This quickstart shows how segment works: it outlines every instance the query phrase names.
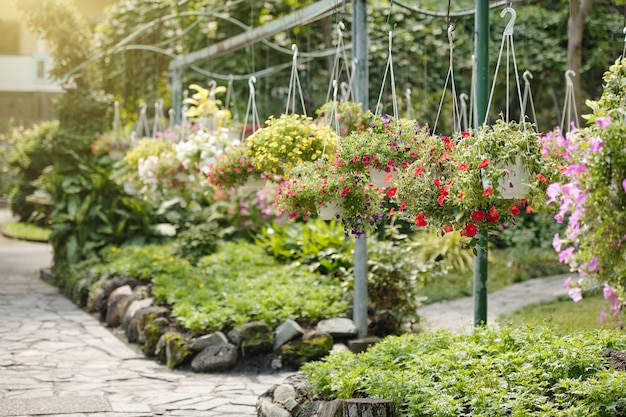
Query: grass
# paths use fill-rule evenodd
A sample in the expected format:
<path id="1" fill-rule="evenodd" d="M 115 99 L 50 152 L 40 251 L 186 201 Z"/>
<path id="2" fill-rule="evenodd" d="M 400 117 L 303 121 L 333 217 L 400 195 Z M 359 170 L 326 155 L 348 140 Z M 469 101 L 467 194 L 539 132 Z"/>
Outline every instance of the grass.
<path id="1" fill-rule="evenodd" d="M 609 312 L 608 303 L 600 293 L 586 295 L 579 303 L 573 302 L 569 297 L 563 296 L 549 302 L 542 302 L 530 305 L 513 313 L 503 315 L 499 318 L 499 322 L 513 326 L 533 325 L 537 324 L 548 327 L 562 333 L 595 329 L 608 329 L 621 330 L 622 326 Z M 600 312 L 607 307 L 607 313 L 602 323 L 599 320 Z"/>
<path id="2" fill-rule="evenodd" d="M 17 223 L 8 223 L 0 225 L 4 234 L 5 234 L 12 238 L 35 241 L 47 241 L 50 233 L 49 229 L 40 227 L 32 224 L 19 222 Z"/>
<path id="3" fill-rule="evenodd" d="M 488 292 L 493 292 L 516 283 L 522 282 L 533 278 L 563 274 L 569 272 L 568 266 L 559 263 L 556 252 L 551 249 L 533 248 L 524 250 L 512 249 L 493 249 L 489 251 L 488 278 Z M 451 271 L 445 275 L 427 282 L 419 293 L 426 298 L 424 305 L 444 300 L 450 300 L 473 295 L 473 270 Z"/>

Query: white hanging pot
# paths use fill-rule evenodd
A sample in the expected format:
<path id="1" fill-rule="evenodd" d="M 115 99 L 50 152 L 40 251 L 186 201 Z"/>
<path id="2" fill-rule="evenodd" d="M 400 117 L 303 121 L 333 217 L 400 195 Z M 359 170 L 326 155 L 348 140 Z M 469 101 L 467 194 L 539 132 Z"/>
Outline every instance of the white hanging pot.
<path id="1" fill-rule="evenodd" d="M 344 198 L 340 198 L 335 200 L 329 201 L 317 206 L 317 210 L 318 214 L 322 219 L 327 220 L 335 219 L 339 215 L 340 215 L 342 211 L 342 207 L 345 200 Z"/>
<path id="2" fill-rule="evenodd" d="M 266 181 L 261 179 L 256 176 L 249 176 L 246 181 L 240 188 L 242 191 L 247 192 L 259 191 L 260 190 L 265 186 L 266 182 Z"/>
<path id="3" fill-rule="evenodd" d="M 509 164 L 504 167 L 507 173 L 504 177 L 499 180 L 498 189 L 503 199 L 520 199 L 525 198 L 528 192 L 529 175 L 523 164 L 521 157 L 517 156 L 514 164 Z"/>
<path id="4" fill-rule="evenodd" d="M 372 181 L 377 187 L 381 188 L 385 188 L 391 186 L 396 180 L 399 174 L 397 170 L 393 169 L 389 172 L 370 166 L 370 177 Z"/>
<path id="5" fill-rule="evenodd" d="M 109 157 L 114 160 L 119 160 L 123 158 L 125 153 L 124 152 L 123 150 L 116 149 L 113 149 L 109 150 Z"/>

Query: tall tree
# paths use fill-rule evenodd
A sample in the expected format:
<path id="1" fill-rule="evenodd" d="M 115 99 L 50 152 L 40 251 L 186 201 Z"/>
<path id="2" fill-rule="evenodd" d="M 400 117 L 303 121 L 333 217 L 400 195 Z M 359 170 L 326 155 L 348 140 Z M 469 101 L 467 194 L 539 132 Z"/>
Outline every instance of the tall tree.
<path id="1" fill-rule="evenodd" d="M 591 10 L 593 0 L 570 0 L 570 11 L 568 23 L 568 42 L 567 65 L 567 69 L 573 71 L 577 75 L 572 79 L 573 85 L 573 90 L 576 101 L 576 105 L 579 110 L 582 109 L 583 99 L 581 96 L 580 79 L 580 71 L 582 64 L 582 47 L 585 24 L 587 18 Z"/>

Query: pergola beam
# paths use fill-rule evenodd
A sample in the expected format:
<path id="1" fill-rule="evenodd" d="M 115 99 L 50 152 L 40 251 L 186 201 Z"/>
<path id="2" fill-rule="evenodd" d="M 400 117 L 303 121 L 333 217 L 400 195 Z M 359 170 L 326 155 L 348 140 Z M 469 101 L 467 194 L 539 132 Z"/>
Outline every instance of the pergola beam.
<path id="1" fill-rule="evenodd" d="M 332 13 L 337 9 L 343 7 L 347 2 L 347 0 L 321 0 L 302 9 L 297 10 L 290 14 L 220 42 L 178 58 L 172 61 L 169 66 L 170 70 L 174 71 L 194 64 L 200 61 L 203 61 L 232 52 L 270 37 L 271 36 L 297 26 L 308 24 L 321 19 Z"/>

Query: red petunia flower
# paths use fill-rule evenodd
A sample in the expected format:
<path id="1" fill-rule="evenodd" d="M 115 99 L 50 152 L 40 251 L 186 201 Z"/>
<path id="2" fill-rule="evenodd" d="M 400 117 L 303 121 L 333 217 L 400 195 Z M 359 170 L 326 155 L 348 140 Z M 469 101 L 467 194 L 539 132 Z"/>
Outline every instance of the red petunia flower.
<path id="1" fill-rule="evenodd" d="M 435 178 L 433 181 L 433 184 L 438 188 L 442 187 L 441 186 L 441 182 L 439 178 Z"/>
<path id="2" fill-rule="evenodd" d="M 482 196 L 485 197 L 489 196 L 493 191 L 492 187 L 486 187 L 488 188 L 484 189 Z"/>
<path id="3" fill-rule="evenodd" d="M 463 236 L 472 237 L 476 235 L 477 233 L 477 227 L 472 223 L 468 223 L 460 234 Z"/>
<path id="4" fill-rule="evenodd" d="M 391 220 L 391 216 L 392 217 L 395 210 L 393 207 L 392 207 L 389 212 L 387 216 L 388 221 L 390 218 Z"/>
<path id="5" fill-rule="evenodd" d="M 526 206 L 526 212 L 527 214 L 531 214 L 533 211 L 532 207 L 530 206 Z"/>
<path id="6" fill-rule="evenodd" d="M 424 212 L 421 212 L 416 216 L 415 221 L 416 226 L 421 227 L 427 226 L 427 221 L 423 213 Z"/>
<path id="7" fill-rule="evenodd" d="M 476 210 L 472 212 L 471 217 L 473 221 L 478 222 L 482 221 L 485 217 L 484 211 L 480 210 Z"/>
<path id="8" fill-rule="evenodd" d="M 418 166 L 420 167 L 417 167 L 414 173 L 414 176 L 418 176 L 424 171 L 424 167 L 422 166 Z"/>
<path id="9" fill-rule="evenodd" d="M 484 159 L 478 166 L 478 168 L 482 168 L 481 169 L 485 168 L 489 165 L 489 161 L 488 159 Z"/>
<path id="10" fill-rule="evenodd" d="M 509 212 L 514 216 L 520 214 L 521 210 L 520 212 L 519 204 L 514 204 L 510 207 Z"/>
<path id="11" fill-rule="evenodd" d="M 471 136 L 470 132 L 465 131 L 461 132 L 461 134 L 462 138 L 467 138 Z"/>
<path id="12" fill-rule="evenodd" d="M 397 187 L 394 187 L 387 189 L 386 193 L 389 198 L 393 198 L 395 196 L 397 191 Z"/>
<path id="13" fill-rule="evenodd" d="M 406 201 L 404 200 L 403 200 L 400 205 L 399 208 L 400 211 L 403 211 L 405 209 L 406 205 Z"/>
<path id="14" fill-rule="evenodd" d="M 491 222 L 495 222 L 499 220 L 499 214 L 495 206 L 492 206 L 486 216 L 488 221 Z"/>
<path id="15" fill-rule="evenodd" d="M 450 224 L 446 223 L 443 228 L 443 230 L 444 234 L 449 233 L 454 231 L 454 229 Z"/>
<path id="16" fill-rule="evenodd" d="M 549 182 L 548 181 L 546 177 L 539 173 L 537 173 L 536 176 L 536 178 L 545 183 Z"/>
<path id="17" fill-rule="evenodd" d="M 460 163 L 462 164 L 459 164 L 458 168 L 460 171 L 464 171 L 468 169 L 469 167 L 469 165 L 465 163 Z"/>

